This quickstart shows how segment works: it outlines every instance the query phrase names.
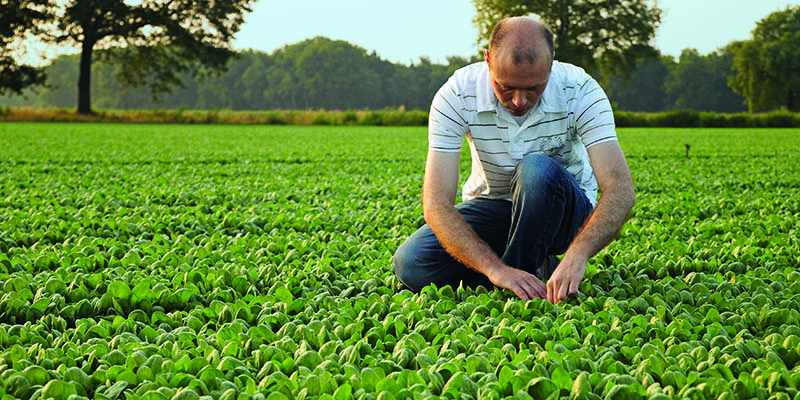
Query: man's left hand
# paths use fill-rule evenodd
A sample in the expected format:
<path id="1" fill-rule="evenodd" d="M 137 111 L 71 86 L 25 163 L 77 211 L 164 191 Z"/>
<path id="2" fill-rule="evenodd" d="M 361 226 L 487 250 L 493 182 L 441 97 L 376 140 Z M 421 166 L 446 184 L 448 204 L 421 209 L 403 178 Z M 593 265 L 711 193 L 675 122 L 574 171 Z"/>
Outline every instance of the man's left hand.
<path id="1" fill-rule="evenodd" d="M 634 189 L 630 173 L 622 151 L 616 141 L 598 144 L 587 149 L 601 195 L 594 210 L 567 250 L 558 266 L 547 282 L 547 299 L 554 304 L 568 300 L 569 296 L 577 296 L 579 285 L 586 272 L 588 259 L 609 244 L 619 232 L 626 220 L 635 200 Z"/>
<path id="2" fill-rule="evenodd" d="M 559 302 L 568 300 L 569 296 L 578 296 L 578 287 L 586 272 L 587 264 L 586 260 L 577 260 L 567 255 L 566 254 L 547 282 L 547 300 L 554 304 Z"/>

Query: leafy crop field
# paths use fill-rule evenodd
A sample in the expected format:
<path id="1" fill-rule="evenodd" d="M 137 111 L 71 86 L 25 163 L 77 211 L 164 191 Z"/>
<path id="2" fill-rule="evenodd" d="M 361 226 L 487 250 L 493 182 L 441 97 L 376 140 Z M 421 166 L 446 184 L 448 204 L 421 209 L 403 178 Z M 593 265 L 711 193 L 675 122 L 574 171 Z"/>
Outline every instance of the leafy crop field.
<path id="1" fill-rule="evenodd" d="M 1 399 L 417 399 L 426 398 L 645 399 L 800 399 L 800 134 L 799 130 L 622 129 L 618 132 L 637 184 L 637 205 L 620 238 L 591 261 L 579 298 L 555 306 L 544 301 L 519 301 L 511 292 L 428 287 L 419 295 L 399 288 L 390 270 L 393 250 L 423 222 L 420 195 L 426 146 L 426 128 L 199 126 L 0 123 L 0 395 Z M 470 170 L 467 150 L 462 158 L 462 180 Z"/>

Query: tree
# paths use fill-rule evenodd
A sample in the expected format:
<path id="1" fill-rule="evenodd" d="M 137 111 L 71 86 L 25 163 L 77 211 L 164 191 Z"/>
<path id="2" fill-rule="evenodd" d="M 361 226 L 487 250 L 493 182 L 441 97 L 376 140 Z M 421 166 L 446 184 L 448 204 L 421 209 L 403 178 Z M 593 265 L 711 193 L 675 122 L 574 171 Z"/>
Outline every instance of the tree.
<path id="1" fill-rule="evenodd" d="M 605 90 L 611 102 L 616 103 L 615 109 L 640 112 L 656 112 L 663 111 L 668 107 L 668 103 L 664 85 L 665 80 L 669 75 L 670 69 L 675 63 L 673 57 L 669 56 L 650 57 L 639 60 L 636 68 L 630 76 L 616 75 L 606 79 Z"/>
<path id="2" fill-rule="evenodd" d="M 729 83 L 735 92 L 745 97 L 751 112 L 756 110 L 782 106 L 791 111 L 800 111 L 800 70 L 800 5 L 771 13 L 757 23 L 750 40 L 732 43 L 729 48 L 734 55 L 733 68 L 739 73 L 729 79 Z"/>
<path id="3" fill-rule="evenodd" d="M 240 54 L 234 59 L 230 59 L 224 72 L 203 80 L 202 84 L 198 83 L 197 103 L 201 108 L 210 109 L 247 109 L 247 99 L 242 95 L 245 90 L 244 84 L 241 79 L 242 75 L 248 66 L 248 58 L 246 54 L 243 61 Z"/>
<path id="4" fill-rule="evenodd" d="M 53 15 L 49 12 L 50 0 L 5 0 L 0 6 L 0 94 L 10 92 L 19 95 L 24 88 L 44 82 L 45 76 L 42 69 L 27 65 L 18 64 L 14 56 L 15 51 L 19 51 L 18 47 L 22 39 L 29 34 L 33 35 L 41 33 L 40 27 L 50 21 Z"/>
<path id="5" fill-rule="evenodd" d="M 303 92 L 306 107 L 314 103 L 316 107 L 332 109 L 339 108 L 355 108 L 364 103 L 373 103 L 382 91 L 380 87 L 380 79 L 377 72 L 368 68 L 368 55 L 365 49 L 340 40 L 333 40 L 321 37 L 316 37 L 307 42 L 302 48 L 295 60 L 296 75 L 303 84 Z"/>
<path id="6" fill-rule="evenodd" d="M 50 65 L 46 67 L 46 71 L 47 79 L 45 87 L 41 90 L 38 96 L 40 103 L 47 106 L 53 106 L 63 108 L 74 107 L 77 92 L 74 83 L 77 79 L 78 73 L 78 55 L 62 55 L 52 60 Z"/>
<path id="7" fill-rule="evenodd" d="M 247 102 L 246 108 L 259 110 L 266 108 L 264 94 L 267 89 L 267 67 L 264 60 L 269 60 L 268 56 L 263 56 L 254 52 L 250 52 L 245 54 L 249 63 L 241 76 L 241 82 L 245 89 L 242 95 L 243 99 Z"/>
<path id="8" fill-rule="evenodd" d="M 344 109 L 369 107 L 378 104 L 383 95 L 382 78 L 376 70 L 371 67 L 376 56 L 368 55 L 365 49 L 341 40 L 333 40 L 323 37 L 315 37 L 276 50 L 272 55 L 273 63 L 266 70 L 266 89 L 264 93 L 264 101 L 269 107 L 298 109 L 311 108 Z"/>
<path id="9" fill-rule="evenodd" d="M 255 51 L 244 51 L 229 60 L 225 72 L 206 79 L 198 80 L 187 70 L 175 75 L 182 87 L 153 101 L 148 94 L 146 86 L 130 87 L 119 81 L 118 76 L 127 65 L 113 62 L 112 54 L 98 57 L 91 70 L 91 90 L 96 107 L 120 109 L 144 109 L 167 108 L 255 110 L 275 108 L 286 109 L 324 108 L 329 109 L 378 109 L 403 106 L 407 109 L 428 109 L 434 94 L 455 70 L 477 60 L 460 57 L 447 57 L 447 65 L 433 63 L 424 57 L 414 65 L 396 64 L 380 58 L 375 51 L 368 53 L 361 47 L 342 41 L 318 37 L 282 47 L 271 54 Z M 58 56 L 45 70 L 48 79 L 39 94 L 37 106 L 69 108 L 76 106 L 77 92 L 76 83 L 79 72 L 80 54 Z M 16 97 L 4 98 L 0 95 L 0 105 L 19 105 Z M 111 48 L 101 52 L 115 53 L 126 49 Z"/>
<path id="10" fill-rule="evenodd" d="M 607 72 L 612 75 L 620 73 L 628 74 L 635 69 L 637 59 L 656 54 L 650 43 L 660 22 L 661 9 L 649 5 L 647 0 L 473 0 L 477 13 L 473 21 L 479 31 L 479 42 L 485 46 L 496 23 L 505 17 L 528 15 L 536 16 L 554 32 L 556 59 L 578 65 L 591 74 L 599 75 L 600 71 Z"/>
<path id="11" fill-rule="evenodd" d="M 127 67 L 118 69 L 117 76 L 121 83 L 130 87 L 147 86 L 154 98 L 168 92 L 175 86 L 181 84 L 181 72 L 190 71 L 195 77 L 224 69 L 229 58 L 234 55 L 229 43 L 244 21 L 243 12 L 250 11 L 250 0 L 144 0 L 133 6 L 122 0 L 72 0 L 65 4 L 58 22 L 58 32 L 53 40 L 79 45 L 81 50 L 78 84 L 78 113 L 86 114 L 91 113 L 91 67 L 95 48 L 106 49 L 116 46 L 116 51 L 104 51 L 99 54 L 111 62 L 119 63 Z"/>
<path id="12" fill-rule="evenodd" d="M 684 49 L 681 54 L 677 63 L 672 66 L 671 73 L 664 82 L 667 96 L 673 108 L 682 109 L 690 109 L 699 111 L 732 112 L 739 112 L 744 111 L 744 98 L 734 93 L 728 85 L 728 78 L 733 75 L 731 68 L 733 60 L 733 54 L 723 48 L 706 55 L 702 55 L 695 49 Z"/>

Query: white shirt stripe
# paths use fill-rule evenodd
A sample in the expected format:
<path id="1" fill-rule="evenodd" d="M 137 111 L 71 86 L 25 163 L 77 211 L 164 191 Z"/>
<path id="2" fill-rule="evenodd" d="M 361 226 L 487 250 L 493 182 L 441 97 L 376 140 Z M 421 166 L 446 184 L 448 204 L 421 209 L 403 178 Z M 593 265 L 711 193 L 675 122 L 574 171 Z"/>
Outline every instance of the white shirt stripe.
<path id="1" fill-rule="evenodd" d="M 510 199 L 510 181 L 516 166 L 524 156 L 533 153 L 543 153 L 554 159 L 574 177 L 591 202 L 596 205 L 597 185 L 586 149 L 600 143 L 617 140 L 610 102 L 595 80 L 578 67 L 554 61 L 548 84 L 539 102 L 528 114 L 527 119 L 520 126 L 498 101 L 492 89 L 486 62 L 472 64 L 456 71 L 437 93 L 431 105 L 429 124 L 429 150 L 445 152 L 459 152 L 466 137 L 470 147 L 473 161 L 471 175 L 462 188 L 462 197 L 464 201 L 480 196 L 484 197 Z"/>

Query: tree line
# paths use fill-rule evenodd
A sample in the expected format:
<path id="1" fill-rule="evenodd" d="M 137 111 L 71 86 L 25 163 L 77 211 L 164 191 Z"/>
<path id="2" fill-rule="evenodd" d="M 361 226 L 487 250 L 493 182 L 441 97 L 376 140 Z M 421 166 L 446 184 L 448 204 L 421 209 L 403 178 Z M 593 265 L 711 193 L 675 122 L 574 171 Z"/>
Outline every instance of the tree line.
<path id="1" fill-rule="evenodd" d="M 92 69 L 94 62 L 102 60 L 124 66 L 115 77 L 126 86 L 148 86 L 154 95 L 167 93 L 179 82 L 179 77 L 188 73 L 195 77 L 223 69 L 234 53 L 229 44 L 244 22 L 244 14 L 251 10 L 251 0 L 143 0 L 132 3 L 121 0 L 6 0 L 0 6 L 0 93 L 21 93 L 24 88 L 41 83 L 45 76 L 44 71 L 19 61 L 26 38 L 35 37 L 47 44 L 69 45 L 80 49 L 77 77 L 77 113 L 92 114 L 91 85 Z"/>
<path id="2" fill-rule="evenodd" d="M 389 62 L 376 54 L 342 40 L 315 37 L 282 48 L 270 53 L 255 51 L 243 51 L 229 61 L 225 72 L 202 79 L 195 79 L 189 72 L 179 76 L 180 84 L 170 93 L 159 93 L 154 100 L 148 87 L 129 87 L 115 78 L 124 64 L 96 61 L 92 71 L 91 86 L 94 107 L 101 109 L 153 109 L 166 108 L 256 110 L 281 109 L 375 109 L 404 107 L 408 109 L 427 109 L 434 93 L 456 69 L 475 61 L 460 57 L 447 57 L 448 64 L 434 63 L 425 57 L 410 65 Z M 79 55 L 64 55 L 55 59 L 45 70 L 47 80 L 44 87 L 28 90 L 24 96 L 6 97 L 0 100 L 0 104 L 71 108 L 75 107 Z"/>
<path id="3" fill-rule="evenodd" d="M 4 6 L 0 21 L 11 24 L 0 32 L 3 47 L 0 56 L 0 93 L 20 93 L 24 96 L 0 97 L 0 105 L 76 108 L 79 113 L 91 113 L 91 107 L 106 109 L 162 109 L 166 108 L 251 110 L 280 109 L 380 109 L 388 107 L 426 110 L 435 92 L 456 69 L 483 57 L 449 57 L 443 65 L 424 58 L 410 65 L 393 63 L 348 42 L 318 36 L 271 52 L 248 51 L 233 53 L 227 44 L 242 22 L 242 13 L 249 10 L 249 0 L 219 0 L 215 2 L 181 2 L 178 9 L 171 0 L 145 0 L 134 6 L 119 0 L 72 0 L 62 4 L 63 12 L 54 12 L 52 0 L 15 0 Z M 679 109 L 722 112 L 759 111 L 781 108 L 796 112 L 800 105 L 800 79 L 795 68 L 800 62 L 800 6 L 775 12 L 758 22 L 751 40 L 734 42 L 707 55 L 686 48 L 678 58 L 662 55 L 649 45 L 660 22 L 660 10 L 646 0 L 633 0 L 624 3 L 581 0 L 505 1 L 473 0 L 477 12 L 474 20 L 484 44 L 497 20 L 511 15 L 532 15 L 541 18 L 556 33 L 556 58 L 582 67 L 599 80 L 618 110 L 658 112 Z M 80 44 L 81 54 L 60 56 L 42 70 L 18 64 L 8 53 L 16 39 L 25 34 L 42 35 L 56 41 Z M 56 18 L 58 34 L 42 32 L 37 25 Z M 212 21 L 216 29 L 208 30 L 204 20 Z M 189 25 L 177 21 L 186 17 Z"/>
<path id="4" fill-rule="evenodd" d="M 731 43 L 706 56 L 690 49 L 684 50 L 677 60 L 661 57 L 650 44 L 661 21 L 661 11 L 654 2 L 643 0 L 616 1 L 610 0 L 473 0 L 477 13 L 473 21 L 479 29 L 480 40 L 485 42 L 496 22 L 503 18 L 518 15 L 534 15 L 550 26 L 556 37 L 556 58 L 583 67 L 607 88 L 611 100 L 624 110 L 659 111 L 673 109 L 687 109 L 728 112 L 746 109 L 752 112 L 783 108 L 792 112 L 800 111 L 800 76 L 797 72 L 800 64 L 800 5 L 773 12 L 757 22 L 750 39 Z"/>
<path id="5" fill-rule="evenodd" d="M 722 113 L 731 113 L 747 111 L 746 99 L 732 90 L 728 83 L 736 74 L 732 69 L 734 56 L 726 47 L 705 55 L 700 54 L 696 49 L 684 49 L 678 58 L 663 55 L 639 60 L 631 76 L 610 76 L 604 83 L 604 87 L 615 108 L 623 111 L 658 112 L 676 110 L 712 111 Z"/>
<path id="6" fill-rule="evenodd" d="M 182 85 L 154 101 L 147 87 L 128 87 L 115 78 L 124 65 L 100 61 L 95 63 L 91 78 L 94 106 L 100 109 L 157 109 L 162 108 L 254 110 L 284 109 L 382 109 L 387 107 L 426 110 L 435 92 L 455 70 L 480 58 L 449 57 L 446 64 L 434 63 L 424 57 L 411 65 L 393 63 L 346 41 L 315 37 L 268 53 L 257 51 L 243 51 L 229 61 L 226 73 L 204 79 L 196 79 L 188 72 L 179 77 Z M 725 48 L 703 56 L 693 49 L 686 49 L 677 59 L 670 56 L 655 56 L 639 60 L 630 75 L 597 75 L 618 110 L 656 112 L 677 109 L 690 109 L 699 111 L 738 112 L 747 110 L 745 98 L 733 92 L 727 81 L 736 74 L 732 69 L 734 55 Z M 0 99 L 0 105 L 75 108 L 79 55 L 67 55 L 56 58 L 46 69 L 47 81 L 44 87 L 26 92 L 27 97 L 7 97 Z"/>

